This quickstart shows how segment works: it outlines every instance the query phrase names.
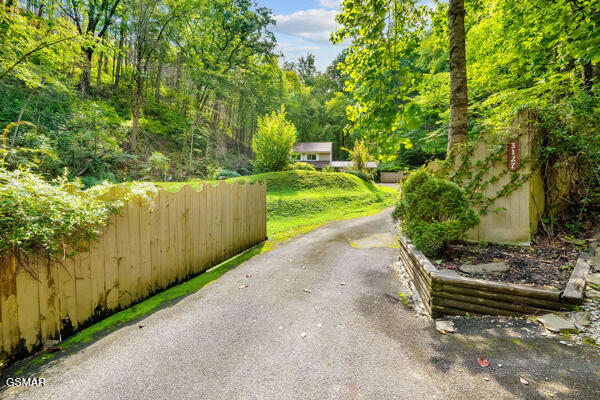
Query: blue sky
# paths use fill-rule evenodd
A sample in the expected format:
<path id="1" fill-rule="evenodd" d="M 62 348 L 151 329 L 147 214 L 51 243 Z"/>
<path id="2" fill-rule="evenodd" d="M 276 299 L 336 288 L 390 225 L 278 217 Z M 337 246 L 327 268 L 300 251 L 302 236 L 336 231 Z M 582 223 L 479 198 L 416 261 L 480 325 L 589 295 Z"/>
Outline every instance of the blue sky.
<path id="1" fill-rule="evenodd" d="M 299 57 L 310 52 L 315 55 L 317 69 L 322 72 L 345 47 L 341 45 L 334 46 L 329 41 L 330 32 L 337 27 L 334 18 L 339 10 L 339 0 L 257 0 L 260 6 L 270 7 L 278 23 L 272 29 L 277 38 L 279 52 L 283 53 L 286 61 L 294 61 Z"/>

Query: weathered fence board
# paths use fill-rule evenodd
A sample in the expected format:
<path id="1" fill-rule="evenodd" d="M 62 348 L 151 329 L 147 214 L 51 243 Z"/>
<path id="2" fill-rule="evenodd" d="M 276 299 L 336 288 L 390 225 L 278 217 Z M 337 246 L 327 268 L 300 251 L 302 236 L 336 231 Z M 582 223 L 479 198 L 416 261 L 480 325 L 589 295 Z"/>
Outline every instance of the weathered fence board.
<path id="1" fill-rule="evenodd" d="M 266 239 L 266 184 L 229 185 L 222 182 L 217 186 L 203 185 L 198 192 L 186 186 L 177 193 L 169 193 L 160 189 L 155 197 L 153 209 L 138 199 L 128 200 L 119 214 L 113 216 L 98 240 L 81 246 L 74 255 L 57 261 L 35 256 L 18 268 L 16 257 L 9 255 L 0 256 L 0 353 L 5 357 L 38 349 L 46 339 L 57 339 L 64 333 L 83 328 L 93 320 L 142 300 L 154 293 L 204 271 L 213 266 Z"/>

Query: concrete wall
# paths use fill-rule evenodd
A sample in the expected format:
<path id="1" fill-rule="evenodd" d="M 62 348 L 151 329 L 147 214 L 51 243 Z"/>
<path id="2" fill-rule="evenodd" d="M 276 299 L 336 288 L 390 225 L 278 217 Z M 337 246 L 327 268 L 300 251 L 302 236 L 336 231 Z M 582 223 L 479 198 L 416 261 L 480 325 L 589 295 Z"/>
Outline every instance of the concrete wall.
<path id="1" fill-rule="evenodd" d="M 383 183 L 400 183 L 404 176 L 404 172 L 381 172 L 380 175 L 380 182 Z"/>
<path id="2" fill-rule="evenodd" d="M 177 194 L 160 189 L 153 210 L 138 200 L 128 201 L 120 214 L 114 215 L 98 240 L 84 246 L 72 257 L 56 261 L 38 257 L 17 268 L 17 259 L 11 255 L 0 257 L 0 353 L 5 357 L 36 350 L 45 340 L 58 338 L 61 332 L 70 326 L 77 331 L 93 320 L 126 307 L 172 285 L 204 271 L 266 239 L 266 184 L 229 185 L 223 182 L 217 186 L 205 185 L 198 192 L 185 185 Z"/>

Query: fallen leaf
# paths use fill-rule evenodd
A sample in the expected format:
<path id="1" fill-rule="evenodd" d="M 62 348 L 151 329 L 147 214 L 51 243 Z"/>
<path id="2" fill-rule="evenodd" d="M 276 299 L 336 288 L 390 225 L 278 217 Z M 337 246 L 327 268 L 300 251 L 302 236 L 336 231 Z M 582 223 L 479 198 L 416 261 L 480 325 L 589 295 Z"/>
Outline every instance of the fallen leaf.
<path id="1" fill-rule="evenodd" d="M 520 382 L 524 385 L 529 385 L 529 382 L 523 378 L 521 376 L 520 378 Z"/>
<path id="2" fill-rule="evenodd" d="M 55 347 L 52 347 L 47 350 L 48 353 L 52 353 L 62 351 L 62 347 L 58 347 L 59 346 Z"/>
<path id="3" fill-rule="evenodd" d="M 347 284 L 344 282 L 340 282 L 340 286 L 341 284 L 343 286 Z"/>
<path id="4" fill-rule="evenodd" d="M 245 284 L 241 286 L 239 286 L 239 289 L 243 289 L 249 287 L 247 286 L 249 285 Z"/>
<path id="5" fill-rule="evenodd" d="M 249 274 L 246 274 L 245 277 L 247 278 L 249 278 L 253 275 Z"/>
<path id="6" fill-rule="evenodd" d="M 442 329 L 439 330 L 440 333 L 445 335 L 447 333 L 446 330 Z"/>
<path id="7" fill-rule="evenodd" d="M 480 356 L 478 356 L 477 360 L 479 365 L 482 367 L 488 367 L 490 365 L 489 361 L 485 359 Z"/>
<path id="8" fill-rule="evenodd" d="M 308 293 L 312 293 L 311 292 L 310 290 L 305 288 L 304 291 L 304 292 Z"/>
<path id="9" fill-rule="evenodd" d="M 305 338 L 307 336 L 306 332 L 302 332 L 301 335 L 302 338 Z"/>
<path id="10" fill-rule="evenodd" d="M 147 325 L 145 324 L 140 324 L 138 328 L 141 329 L 145 327 Z"/>

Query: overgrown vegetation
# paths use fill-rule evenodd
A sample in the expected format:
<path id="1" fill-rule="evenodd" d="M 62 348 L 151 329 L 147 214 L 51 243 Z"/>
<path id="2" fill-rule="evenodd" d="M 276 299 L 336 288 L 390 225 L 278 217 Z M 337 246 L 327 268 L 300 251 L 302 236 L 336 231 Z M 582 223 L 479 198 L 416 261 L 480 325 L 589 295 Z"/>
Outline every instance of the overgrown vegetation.
<path id="1" fill-rule="evenodd" d="M 466 231 L 479 223 L 479 218 L 470 205 L 464 190 L 454 183 L 438 178 L 432 177 L 422 169 L 411 174 L 402 188 L 402 197 L 392 214 L 394 220 L 402 219 L 404 230 L 408 237 L 412 239 L 416 247 L 428 255 L 434 255 L 447 244 L 462 238 Z"/>
<path id="2" fill-rule="evenodd" d="M 65 175 L 49 182 L 29 171 L 19 170 L 9 171 L 0 167 L 0 254 L 12 253 L 20 258 L 35 254 L 47 256 L 67 256 L 94 238 L 113 212 L 118 212 L 124 201 L 134 196 L 142 196 L 151 202 L 155 188 L 150 184 L 139 184 L 122 186 L 116 196 L 105 199 L 103 197 L 113 185 L 100 185 L 91 190 L 83 191 L 80 181 L 69 181 Z"/>

